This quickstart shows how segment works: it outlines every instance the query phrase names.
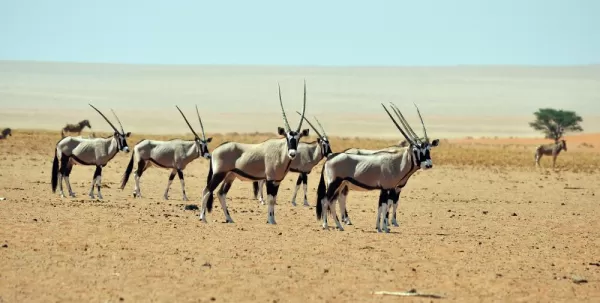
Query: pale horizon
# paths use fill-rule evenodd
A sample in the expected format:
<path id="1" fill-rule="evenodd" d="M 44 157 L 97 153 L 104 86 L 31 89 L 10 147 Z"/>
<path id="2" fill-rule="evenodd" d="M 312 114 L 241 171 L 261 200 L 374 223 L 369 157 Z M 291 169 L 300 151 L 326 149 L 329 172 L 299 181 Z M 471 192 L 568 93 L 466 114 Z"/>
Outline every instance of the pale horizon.
<path id="1" fill-rule="evenodd" d="M 307 80 L 307 118 L 318 117 L 331 136 L 397 138 L 399 134 L 379 104 L 393 102 L 400 107 L 413 127 L 420 133 L 421 128 L 412 103 L 418 103 L 430 134 L 442 138 L 485 137 L 541 137 L 527 123 L 533 120 L 533 112 L 542 106 L 574 110 L 583 117 L 584 134 L 600 132 L 600 95 L 597 84 L 600 80 L 600 66 L 568 67 L 333 67 L 247 66 L 192 66 L 121 64 L 33 62 L 0 61 L 0 102 L 3 107 L 0 118 L 3 127 L 58 130 L 68 123 L 75 123 L 84 118 L 90 120 L 95 131 L 110 131 L 109 126 L 86 104 L 91 103 L 105 112 L 113 107 L 128 131 L 152 134 L 183 134 L 189 131 L 175 108 L 177 104 L 192 121 L 196 121 L 194 106 L 198 106 L 208 133 L 274 133 L 282 123 L 277 93 L 277 82 L 281 85 L 284 105 L 291 124 L 299 122 L 295 111 L 301 110 L 303 79 Z"/>

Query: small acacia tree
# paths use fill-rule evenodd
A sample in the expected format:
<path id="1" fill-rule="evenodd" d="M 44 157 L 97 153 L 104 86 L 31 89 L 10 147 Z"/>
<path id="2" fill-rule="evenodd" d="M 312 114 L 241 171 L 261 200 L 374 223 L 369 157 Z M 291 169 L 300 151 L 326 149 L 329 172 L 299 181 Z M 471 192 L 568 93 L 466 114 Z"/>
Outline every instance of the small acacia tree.
<path id="1" fill-rule="evenodd" d="M 545 134 L 545 138 L 557 141 L 562 137 L 565 132 L 580 132 L 584 129 L 578 124 L 584 120 L 573 111 L 559 110 L 549 108 L 542 108 L 534 113 L 536 120 L 528 124 L 536 130 L 541 131 Z"/>

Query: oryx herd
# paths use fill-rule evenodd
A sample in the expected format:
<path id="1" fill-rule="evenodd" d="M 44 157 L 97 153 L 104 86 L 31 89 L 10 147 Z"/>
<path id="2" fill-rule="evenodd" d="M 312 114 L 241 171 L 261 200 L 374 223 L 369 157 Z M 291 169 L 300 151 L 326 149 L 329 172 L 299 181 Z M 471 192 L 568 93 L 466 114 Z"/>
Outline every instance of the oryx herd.
<path id="1" fill-rule="evenodd" d="M 298 177 L 291 199 L 292 205 L 296 206 L 296 198 L 302 185 L 303 189 L 301 197 L 304 206 L 309 206 L 307 195 L 308 174 L 324 159 L 316 195 L 316 218 L 322 221 L 323 228 L 328 228 L 328 215 L 333 219 L 338 230 L 344 230 L 343 224 L 352 225 L 346 206 L 349 190 L 364 191 L 379 191 L 376 225 L 377 232 L 389 232 L 389 225 L 398 226 L 397 210 L 400 193 L 412 175 L 419 169 L 427 170 L 433 167 L 431 149 L 439 144 L 439 139 L 430 140 L 418 106 L 414 105 L 420 120 L 423 134 L 418 136 L 397 106 L 389 103 L 394 115 L 381 103 L 384 110 L 404 139 L 401 143 L 378 150 L 354 148 L 334 153 L 326 132 L 319 120 L 315 117 L 318 128 L 306 118 L 306 83 L 304 83 L 302 112 L 295 112 L 301 117 L 295 129 L 291 127 L 283 105 L 280 86 L 278 93 L 284 127 L 277 127 L 278 138 L 272 138 L 260 143 L 223 142 L 210 153 L 208 145 L 213 138 L 207 138 L 197 105 L 196 110 L 201 130 L 200 135 L 194 129 L 180 108 L 176 107 L 194 136 L 193 140 L 172 139 L 168 141 L 142 140 L 135 145 L 120 184 L 120 189 L 124 189 L 133 172 L 135 182 L 133 192 L 135 198 L 142 197 L 140 181 L 145 170 L 154 165 L 171 171 L 163 197 L 168 200 L 170 187 L 176 174 L 181 182 L 182 199 L 187 201 L 183 170 L 195 159 L 204 158 L 210 162 L 205 186 L 202 192 L 199 219 L 207 223 L 207 213 L 212 211 L 215 189 L 227 223 L 234 223 L 227 206 L 227 194 L 236 179 L 253 183 L 253 196 L 265 205 L 262 188 L 266 186 L 267 224 L 276 224 L 275 209 L 280 185 L 289 172 L 297 173 Z M 125 132 L 117 115 L 111 110 L 121 129 L 116 127 L 100 110 L 90 104 L 93 109 L 101 115 L 115 132 L 106 138 L 65 136 L 56 143 L 51 182 L 53 193 L 58 187 L 61 198 L 66 196 L 63 190 L 64 179 L 69 196 L 74 197 L 69 178 L 74 164 L 96 166 L 89 194 L 91 198 L 102 199 L 101 188 L 102 170 L 119 151 L 128 153 L 130 149 L 127 142 L 130 132 Z M 536 163 L 542 155 L 551 155 L 555 158 L 561 150 L 566 150 L 566 142 L 561 142 L 551 146 L 541 146 L 536 151 Z M 313 142 L 302 142 L 301 138 L 309 136 L 309 128 L 302 129 L 303 121 L 307 122 L 318 138 Z M 89 127 L 89 120 L 81 121 L 78 131 L 85 125 Z M 336 202 L 339 202 L 340 219 L 336 211 Z"/>

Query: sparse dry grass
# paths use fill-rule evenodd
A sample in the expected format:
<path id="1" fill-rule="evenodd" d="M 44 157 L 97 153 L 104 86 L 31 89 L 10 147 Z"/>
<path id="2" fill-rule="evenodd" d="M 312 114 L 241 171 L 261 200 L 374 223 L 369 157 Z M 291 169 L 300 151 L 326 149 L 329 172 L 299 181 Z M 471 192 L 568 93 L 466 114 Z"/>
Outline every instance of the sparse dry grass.
<path id="1" fill-rule="evenodd" d="M 481 168 L 501 168 L 505 167 L 518 168 L 525 170 L 534 170 L 534 154 L 535 146 L 531 145 L 509 144 L 477 144 L 476 139 L 473 143 L 465 144 L 459 144 L 446 140 L 442 140 L 439 146 L 431 153 L 435 165 L 467 166 Z M 5 155 L 16 154 L 20 153 L 26 156 L 51 156 L 53 152 L 53 147 L 60 138 L 59 132 L 30 130 L 14 130 L 13 136 L 0 142 L 0 152 Z M 557 161 L 557 169 L 563 171 L 592 173 L 600 170 L 600 153 L 595 150 L 580 148 L 570 148 L 568 152 L 561 153 Z M 368 138 L 354 138 L 330 137 L 333 150 L 337 152 L 353 147 L 376 149 L 395 144 L 399 141 Z M 226 141 L 233 141 L 251 143 L 260 142 L 270 138 L 275 138 L 276 134 L 266 133 L 253 133 L 241 134 L 237 133 L 215 134 L 206 134 L 214 139 L 209 146 L 211 150 Z M 180 135 L 145 135 L 133 134 L 129 141 L 130 146 L 143 139 L 168 140 L 174 138 L 192 139 L 192 134 Z M 550 157 L 543 157 L 542 162 L 543 167 L 550 168 L 551 164 Z M 97 136 L 107 136 L 109 133 L 96 133 Z M 310 141 L 316 138 L 311 136 L 304 141 Z M 87 131 L 81 135 L 88 136 Z"/>

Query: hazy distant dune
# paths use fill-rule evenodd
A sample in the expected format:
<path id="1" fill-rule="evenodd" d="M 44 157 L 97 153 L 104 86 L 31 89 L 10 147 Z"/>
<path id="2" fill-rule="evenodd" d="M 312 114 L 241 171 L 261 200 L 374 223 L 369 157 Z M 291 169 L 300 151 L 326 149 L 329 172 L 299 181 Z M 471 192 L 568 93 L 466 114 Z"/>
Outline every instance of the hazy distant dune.
<path id="1" fill-rule="evenodd" d="M 478 67 L 303 67 L 255 66 L 179 66 L 57 63 L 0 61 L 0 100 L 3 109 L 0 113 L 2 123 L 14 128 L 44 128 L 57 129 L 67 122 L 75 122 L 82 118 L 89 118 L 94 126 L 103 129 L 107 127 L 86 104 L 91 102 L 101 108 L 115 108 L 128 129 L 135 132 L 170 133 L 188 131 L 174 107 L 175 103 L 192 116 L 194 104 L 198 104 L 207 128 L 216 132 L 274 132 L 281 121 L 277 95 L 277 82 L 281 84 L 283 100 L 291 120 L 298 121 L 295 111 L 301 109 L 303 78 L 307 80 L 308 101 L 307 112 L 309 117 L 318 115 L 330 133 L 345 136 L 393 136 L 397 133 L 378 103 L 393 101 L 407 114 L 410 123 L 417 123 L 413 102 L 418 103 L 431 133 L 441 137 L 485 136 L 537 136 L 527 124 L 536 108 L 548 106 L 575 110 L 584 117 L 586 132 L 600 132 L 600 66 L 556 67 Z"/>

